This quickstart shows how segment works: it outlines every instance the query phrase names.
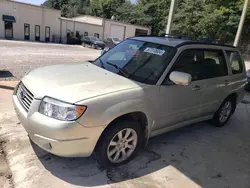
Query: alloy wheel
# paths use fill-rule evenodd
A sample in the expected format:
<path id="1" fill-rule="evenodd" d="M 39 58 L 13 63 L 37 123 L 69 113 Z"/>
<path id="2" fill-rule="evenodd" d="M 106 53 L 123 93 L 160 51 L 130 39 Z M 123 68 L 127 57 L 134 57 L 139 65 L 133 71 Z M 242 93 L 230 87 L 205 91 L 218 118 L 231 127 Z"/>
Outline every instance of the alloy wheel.
<path id="1" fill-rule="evenodd" d="M 118 132 L 111 140 L 108 147 L 107 152 L 108 159 L 113 163 L 120 163 L 124 161 L 130 157 L 134 151 L 137 145 L 138 140 L 138 136 L 135 130 L 131 128 L 127 128 Z"/>

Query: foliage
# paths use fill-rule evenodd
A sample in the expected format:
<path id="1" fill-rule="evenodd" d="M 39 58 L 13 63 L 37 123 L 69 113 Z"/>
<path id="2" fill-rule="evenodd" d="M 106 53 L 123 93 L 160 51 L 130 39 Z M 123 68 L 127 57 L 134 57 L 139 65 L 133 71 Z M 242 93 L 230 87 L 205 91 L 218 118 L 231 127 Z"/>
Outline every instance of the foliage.
<path id="1" fill-rule="evenodd" d="M 237 30 L 243 6 L 244 0 L 178 0 L 176 8 L 172 30 L 173 34 L 193 36 L 197 38 L 207 38 L 221 40 L 228 42 L 234 41 L 233 40 Z M 128 0 L 46 0 L 43 6 L 45 6 L 61 10 L 63 17 L 72 17 L 85 14 L 111 19 L 112 17 L 116 20 L 122 21 L 130 23 L 152 27 L 152 35 L 160 35 L 165 33 L 171 0 L 137 0 L 137 4 L 133 4 Z M 250 4 L 248 8 L 248 13 L 243 31 L 243 36 L 242 41 L 250 41 L 250 35 L 248 31 L 250 30 Z"/>

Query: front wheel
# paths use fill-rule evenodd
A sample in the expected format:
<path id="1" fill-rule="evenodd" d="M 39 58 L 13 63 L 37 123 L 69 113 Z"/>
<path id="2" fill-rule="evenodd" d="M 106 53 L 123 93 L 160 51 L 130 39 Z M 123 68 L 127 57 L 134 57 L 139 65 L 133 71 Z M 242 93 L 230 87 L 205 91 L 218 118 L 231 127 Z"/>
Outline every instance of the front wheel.
<path id="1" fill-rule="evenodd" d="M 99 142 L 98 143 L 95 153 L 98 162 L 102 167 L 106 168 L 109 166 L 117 166 L 125 163 L 129 161 L 137 152 L 141 147 L 144 139 L 140 124 L 138 122 L 134 121 L 122 121 L 124 122 L 119 122 L 115 124 L 109 125 L 111 126 L 102 136 Z"/>
<path id="2" fill-rule="evenodd" d="M 213 118 L 212 120 L 212 124 L 213 124 L 218 127 L 221 127 L 225 125 L 228 121 L 233 113 L 235 109 L 235 105 L 236 107 L 234 100 L 230 99 L 232 98 L 227 98 L 221 105 L 217 112 L 215 113 Z"/>

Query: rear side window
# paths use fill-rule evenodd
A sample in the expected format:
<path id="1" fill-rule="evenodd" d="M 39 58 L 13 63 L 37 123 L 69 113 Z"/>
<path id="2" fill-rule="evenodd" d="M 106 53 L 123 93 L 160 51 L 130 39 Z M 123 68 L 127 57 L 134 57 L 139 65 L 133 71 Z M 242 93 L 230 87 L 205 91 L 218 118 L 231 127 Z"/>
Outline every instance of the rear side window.
<path id="1" fill-rule="evenodd" d="M 192 82 L 193 81 L 212 78 L 224 76 L 228 75 L 228 73 L 226 61 L 224 56 L 223 51 L 219 50 L 196 49 L 188 49 L 190 50 L 185 50 L 179 57 L 176 62 L 172 71 L 178 71 L 191 74 L 192 78 Z"/>
<path id="2" fill-rule="evenodd" d="M 227 51 L 227 56 L 228 54 L 229 61 L 232 71 L 233 74 L 239 74 L 243 72 L 243 63 L 239 53 L 237 52 L 233 52 Z"/>

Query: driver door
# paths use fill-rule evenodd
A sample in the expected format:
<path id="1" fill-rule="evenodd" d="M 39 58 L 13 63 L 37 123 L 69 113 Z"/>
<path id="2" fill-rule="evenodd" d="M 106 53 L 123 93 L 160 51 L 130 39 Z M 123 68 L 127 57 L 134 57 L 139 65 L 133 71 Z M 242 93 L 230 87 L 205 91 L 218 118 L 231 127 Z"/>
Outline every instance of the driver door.
<path id="1" fill-rule="evenodd" d="M 169 74 L 165 80 L 162 84 L 159 89 L 159 93 L 157 97 L 157 107 L 158 117 L 155 123 L 155 130 L 176 125 L 180 125 L 191 123 L 200 117 L 201 108 L 202 92 L 203 87 L 202 84 L 203 81 L 199 78 L 202 72 L 202 68 L 200 60 L 201 52 L 197 52 L 191 49 L 189 49 L 182 52 L 173 66 L 170 72 L 177 71 L 191 74 L 192 78 L 191 84 L 187 86 L 177 85 L 170 81 Z"/>

